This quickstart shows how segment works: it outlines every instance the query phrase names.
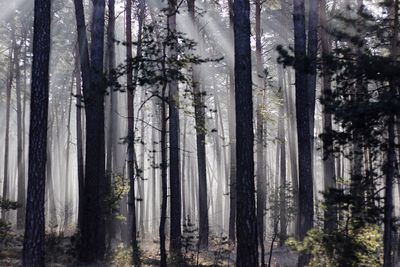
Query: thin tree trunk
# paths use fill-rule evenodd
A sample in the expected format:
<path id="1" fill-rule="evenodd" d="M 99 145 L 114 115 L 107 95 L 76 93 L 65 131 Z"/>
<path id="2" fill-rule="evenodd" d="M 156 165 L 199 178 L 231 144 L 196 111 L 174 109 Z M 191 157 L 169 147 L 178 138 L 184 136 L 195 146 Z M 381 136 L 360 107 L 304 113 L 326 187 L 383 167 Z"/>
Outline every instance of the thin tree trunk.
<path id="1" fill-rule="evenodd" d="M 285 116 L 284 112 L 285 106 L 285 102 L 283 90 L 285 90 L 283 79 L 283 69 L 279 65 L 278 74 L 280 82 L 280 89 L 279 96 L 282 101 L 281 105 L 279 106 L 278 125 L 278 140 L 280 148 L 280 178 L 279 187 L 277 192 L 279 192 L 279 219 L 280 223 L 279 242 L 280 246 L 283 246 L 286 240 L 287 236 L 287 225 L 286 202 L 286 192 L 287 188 L 286 183 L 286 150 L 285 127 L 285 122 L 284 124 Z"/>
<path id="2" fill-rule="evenodd" d="M 63 227 L 64 231 L 66 231 L 68 226 L 69 220 L 69 216 L 71 212 L 70 210 L 69 195 L 69 168 L 70 154 L 71 132 L 71 120 L 72 104 L 72 100 L 74 83 L 76 75 L 76 68 L 75 68 L 72 75 L 71 82 L 70 95 L 68 107 L 67 126 L 67 141 L 65 155 L 66 155 L 65 166 L 65 182 L 64 187 L 65 191 L 64 206 L 64 223 Z"/>
<path id="3" fill-rule="evenodd" d="M 108 0 L 108 15 L 107 38 L 107 46 L 108 66 L 106 66 L 108 73 L 109 95 L 108 125 L 106 163 L 106 194 L 110 197 L 112 193 L 112 186 L 114 174 L 114 169 L 113 162 L 115 162 L 114 156 L 116 133 L 116 127 L 115 123 L 117 119 L 116 115 L 117 101 L 118 94 L 115 90 L 116 79 L 115 70 L 116 66 L 115 45 L 115 0 Z M 111 242 L 115 237 L 115 224 L 114 213 L 111 207 L 107 207 L 106 216 L 107 239 L 106 243 L 107 249 L 111 249 Z"/>
<path id="4" fill-rule="evenodd" d="M 192 76 L 193 98 L 193 103 L 195 111 L 196 144 L 197 150 L 197 164 L 198 168 L 199 190 L 198 194 L 199 198 L 199 244 L 202 249 L 206 249 L 208 246 L 209 227 L 207 197 L 207 183 L 206 160 L 206 156 L 205 135 L 206 131 L 204 103 L 203 96 L 204 92 L 201 91 L 200 82 L 200 74 L 201 70 L 199 66 L 192 64 Z M 195 25 L 195 40 L 198 41 L 198 31 L 195 13 L 195 0 L 190 0 L 188 3 L 189 12 L 194 25 Z"/>
<path id="5" fill-rule="evenodd" d="M 264 228 L 264 216 L 266 208 L 266 182 L 264 158 L 264 120 L 263 116 L 265 87 L 264 89 L 264 71 L 262 54 L 261 31 L 261 9 L 262 7 L 261 0 L 256 0 L 255 4 L 256 20 L 256 53 L 257 75 L 257 95 L 256 122 L 257 120 L 256 129 L 256 144 L 257 168 L 256 172 L 257 184 L 257 216 L 258 238 L 258 243 L 260 247 L 261 259 L 261 266 L 265 266 L 265 254 L 264 241 L 265 237 Z"/>
<path id="6" fill-rule="evenodd" d="M 78 49 L 75 55 L 76 73 L 75 72 L 76 78 L 76 91 L 75 95 L 76 99 L 76 124 L 77 146 L 77 164 L 78 186 L 78 230 L 80 230 L 82 226 L 83 202 L 84 197 L 83 192 L 84 194 L 84 169 L 83 146 L 82 121 L 82 95 L 81 74 L 79 60 L 79 51 Z"/>
<path id="7" fill-rule="evenodd" d="M 395 135 L 395 114 L 390 114 L 388 120 L 388 141 L 387 162 L 385 187 L 384 225 L 384 267 L 391 267 L 393 259 L 392 254 L 393 226 L 393 186 L 396 166 Z M 397 51 L 398 29 L 399 20 L 398 15 L 399 9 L 398 0 L 393 0 L 391 9 L 393 17 L 393 35 L 391 43 L 391 55 L 394 62 L 397 60 Z M 396 95 L 396 86 L 399 86 L 397 81 L 391 81 L 390 91 L 391 99 L 395 99 Z"/>
<path id="8" fill-rule="evenodd" d="M 9 52 L 9 69 L 7 85 L 6 92 L 6 123 L 5 128 L 4 161 L 3 186 L 3 191 L 2 198 L 6 200 L 10 197 L 8 195 L 9 179 L 9 139 L 10 125 L 11 97 L 11 93 L 14 76 L 14 69 L 15 63 L 13 59 L 13 54 L 15 55 L 16 42 L 15 35 L 15 28 L 16 27 L 12 26 L 11 46 Z M 2 209 L 1 213 L 1 217 L 6 221 L 6 210 Z M 14 25 L 14 22 L 11 23 Z"/>
<path id="9" fill-rule="evenodd" d="M 23 229 L 24 225 L 25 211 L 26 202 L 25 201 L 26 194 L 25 193 L 25 169 L 24 150 L 23 133 L 24 135 L 23 126 L 24 122 L 22 119 L 22 107 L 21 88 L 22 90 L 21 81 L 21 77 L 20 58 L 19 60 L 22 43 L 21 45 L 15 53 L 15 59 L 16 89 L 17 113 L 17 151 L 18 173 L 18 197 L 17 199 L 21 206 L 17 211 L 17 229 Z"/>
<path id="10" fill-rule="evenodd" d="M 80 69 L 81 79 L 78 80 L 82 82 L 82 88 L 84 93 L 90 91 L 91 76 L 90 69 L 89 49 L 87 36 L 86 29 L 84 9 L 83 4 L 83 0 L 74 0 L 75 14 L 77 27 L 78 41 L 78 45 Z M 81 233 L 83 228 L 84 217 L 85 191 L 84 166 L 83 159 L 84 161 L 83 152 L 83 140 L 81 146 L 81 156 L 78 149 L 78 182 L 79 198 L 78 221 L 78 228 Z M 81 129 L 82 122 L 81 121 L 81 116 L 78 118 L 77 116 L 77 126 L 78 124 L 77 133 L 80 129 L 81 133 L 82 134 L 78 135 L 78 140 L 83 139 L 83 135 Z M 76 114 L 81 113 L 81 108 L 82 98 L 80 92 L 79 94 L 77 104 L 79 110 Z M 79 88 L 79 92 L 82 90 Z"/>
<path id="11" fill-rule="evenodd" d="M 328 139 L 329 134 L 332 130 L 332 115 L 324 108 L 323 115 L 323 133 L 326 134 L 324 141 L 323 169 L 324 173 L 324 189 L 326 193 L 331 189 L 335 188 L 336 181 L 335 174 L 335 160 L 333 156 L 330 151 L 332 149 L 331 147 L 332 141 Z M 323 63 L 323 85 L 322 92 L 324 97 L 329 97 L 332 92 L 331 87 L 331 76 L 328 71 L 328 65 L 327 58 L 331 51 L 331 42 L 329 37 L 326 32 L 327 22 L 326 7 L 326 0 L 321 0 L 320 5 L 320 17 L 322 29 L 321 30 L 321 39 Z M 324 226 L 325 230 L 330 231 L 334 230 L 336 223 L 336 212 L 334 208 L 330 206 L 328 206 L 325 212 L 324 217 Z"/>
<path id="12" fill-rule="evenodd" d="M 133 251 L 133 264 L 139 264 L 138 251 L 137 235 L 136 214 L 135 180 L 134 164 L 135 160 L 134 141 L 135 136 L 134 129 L 134 102 L 135 86 L 133 80 L 133 69 L 132 46 L 132 0 L 126 0 L 126 39 L 127 75 L 128 111 L 128 178 L 130 186 L 128 200 L 128 228 L 130 244 Z"/>
<path id="13" fill-rule="evenodd" d="M 234 243 L 236 239 L 235 231 L 236 229 L 236 186 L 237 170 L 236 166 L 237 162 L 236 157 L 236 132 L 235 128 L 236 122 L 235 105 L 235 84 L 234 61 L 234 56 L 233 53 L 229 59 L 229 110 L 228 114 L 229 130 L 230 154 L 230 202 L 229 225 L 229 240 Z M 229 15 L 230 27 L 233 28 L 234 24 L 233 0 L 229 0 Z"/>

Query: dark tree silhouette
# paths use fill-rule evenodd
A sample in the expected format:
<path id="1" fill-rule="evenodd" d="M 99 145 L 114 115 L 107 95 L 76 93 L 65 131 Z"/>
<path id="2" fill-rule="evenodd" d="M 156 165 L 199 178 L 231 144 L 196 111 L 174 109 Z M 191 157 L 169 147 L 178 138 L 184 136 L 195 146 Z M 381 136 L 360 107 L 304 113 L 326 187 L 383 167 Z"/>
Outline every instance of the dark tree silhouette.
<path id="1" fill-rule="evenodd" d="M 248 0 L 235 0 L 234 5 L 234 20 L 235 60 L 235 89 L 236 111 L 236 133 L 237 139 L 241 141 L 237 143 L 237 177 L 236 190 L 237 194 L 236 209 L 237 223 L 236 227 L 237 239 L 237 259 L 236 266 L 242 267 L 249 266 L 258 266 L 257 225 L 255 207 L 254 163 L 253 146 L 254 141 L 253 124 L 252 78 L 251 67 L 250 26 L 250 5 Z"/>
<path id="2" fill-rule="evenodd" d="M 35 0 L 34 15 L 33 57 L 31 80 L 31 111 L 30 115 L 29 148 L 28 180 L 27 204 L 23 250 L 23 266 L 30 267 L 40 267 L 45 266 L 44 248 L 45 244 L 45 219 L 44 206 L 45 192 L 46 170 L 47 136 L 48 114 L 49 78 L 50 38 L 51 10 L 51 0 Z"/>

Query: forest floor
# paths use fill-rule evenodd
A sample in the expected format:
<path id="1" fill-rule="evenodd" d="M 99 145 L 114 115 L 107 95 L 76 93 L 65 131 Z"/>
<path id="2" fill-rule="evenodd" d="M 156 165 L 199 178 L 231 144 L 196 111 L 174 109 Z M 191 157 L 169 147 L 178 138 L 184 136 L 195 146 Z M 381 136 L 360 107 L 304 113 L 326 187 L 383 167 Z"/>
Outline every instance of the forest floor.
<path id="1" fill-rule="evenodd" d="M 76 252 L 73 244 L 74 239 L 70 237 L 64 237 L 56 235 L 48 235 L 46 238 L 46 266 L 53 267 L 89 267 L 86 265 L 78 264 L 76 260 Z M 184 266 L 188 267 L 203 266 L 234 266 L 235 251 L 226 246 L 211 243 L 208 251 L 187 251 L 184 255 L 187 264 L 169 264 L 169 266 Z M 21 266 L 22 244 L 23 239 L 21 234 L 11 233 L 8 237 L 6 243 L 0 245 L 0 267 L 16 267 Z M 159 266 L 159 245 L 157 240 L 145 240 L 140 242 L 142 266 Z M 127 263 L 130 259 L 129 251 L 120 246 L 116 246 L 113 252 L 109 254 L 105 263 L 93 265 L 91 267 L 130 267 L 131 265 Z M 286 248 L 274 248 L 273 254 L 271 258 L 271 267 L 286 267 L 296 266 L 297 259 L 297 255 Z M 268 252 L 264 257 L 268 267 L 269 255 Z"/>

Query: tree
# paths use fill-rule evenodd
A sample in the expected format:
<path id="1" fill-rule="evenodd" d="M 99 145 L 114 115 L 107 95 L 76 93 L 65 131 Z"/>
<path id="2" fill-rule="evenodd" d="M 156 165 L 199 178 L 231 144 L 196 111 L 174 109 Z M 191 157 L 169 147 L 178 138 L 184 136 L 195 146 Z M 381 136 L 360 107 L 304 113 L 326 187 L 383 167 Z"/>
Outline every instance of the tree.
<path id="1" fill-rule="evenodd" d="M 321 31 L 321 43 L 323 66 L 322 72 L 323 84 L 322 92 L 327 98 L 331 93 L 331 82 L 332 78 L 329 72 L 329 56 L 331 52 L 331 43 L 330 36 L 328 35 L 326 10 L 327 8 L 325 0 L 322 0 L 319 5 L 320 19 L 322 28 Z M 332 140 L 324 139 L 324 154 L 323 159 L 324 181 L 324 189 L 326 192 L 335 187 L 336 183 L 335 174 L 335 161 L 334 156 L 330 153 L 331 149 Z M 325 213 L 324 218 L 325 216 L 324 224 L 325 230 L 332 230 L 335 226 L 336 216 L 336 212 L 329 207 L 329 208 Z M 323 114 L 323 123 L 324 127 L 323 129 L 324 133 L 328 133 L 332 131 L 332 115 L 329 111 L 324 109 Z"/>
<path id="2" fill-rule="evenodd" d="M 6 120 L 4 146 L 4 163 L 3 186 L 3 190 L 2 199 L 8 199 L 9 183 L 9 146 L 10 124 L 11 102 L 11 95 L 14 76 L 14 62 L 13 58 L 16 54 L 16 49 L 17 43 L 16 45 L 15 28 L 15 23 L 16 22 L 12 21 L 11 28 L 11 46 L 9 49 L 9 65 L 6 94 Z M 3 208 L 1 215 L 3 219 L 6 217 L 5 211 Z"/>
<path id="3" fill-rule="evenodd" d="M 83 91 L 86 116 L 86 145 L 85 168 L 85 181 L 82 226 L 81 233 L 81 237 L 80 260 L 84 262 L 92 262 L 103 259 L 105 251 L 105 197 L 106 191 L 105 168 L 105 149 L 104 126 L 104 95 L 106 87 L 103 74 L 104 42 L 104 26 L 105 0 L 93 0 L 93 9 L 91 31 L 90 58 L 90 87 L 83 87 Z M 82 72 L 85 68 L 81 67 Z"/>
<path id="4" fill-rule="evenodd" d="M 230 53 L 228 58 L 229 74 L 229 86 L 228 90 L 229 96 L 229 109 L 228 116 L 229 126 L 230 160 L 230 174 L 229 181 L 230 189 L 229 193 L 230 199 L 229 222 L 229 241 L 235 242 L 236 234 L 235 236 L 236 222 L 236 186 L 237 170 L 236 147 L 237 139 L 236 135 L 235 126 L 236 119 L 235 114 L 235 83 L 234 60 L 234 54 Z M 232 29 L 234 26 L 234 21 L 233 0 L 228 0 L 229 8 L 229 24 Z"/>
<path id="5" fill-rule="evenodd" d="M 236 133 L 237 139 L 241 141 L 237 143 L 237 178 L 236 189 L 237 195 L 236 208 L 237 224 L 236 228 L 237 242 L 237 257 L 236 266 L 258 266 L 257 225 L 255 209 L 254 165 L 253 144 L 254 140 L 253 127 L 252 75 L 251 70 L 250 24 L 250 5 L 248 0 L 235 0 L 234 5 L 234 20 L 235 60 L 235 90 L 236 112 Z"/>
<path id="6" fill-rule="evenodd" d="M 209 227 L 208 212 L 207 187 L 206 157 L 206 143 L 205 138 L 206 134 L 205 115 L 204 92 L 201 91 L 200 77 L 201 67 L 196 64 L 192 64 L 192 76 L 193 98 L 193 103 L 195 111 L 196 146 L 197 148 L 197 164 L 198 168 L 199 190 L 199 244 L 201 248 L 207 248 L 208 246 Z M 198 29 L 195 12 L 196 7 L 195 4 L 195 0 L 188 0 L 188 7 L 193 24 L 195 25 L 195 41 L 199 42 L 199 38 Z"/>
<path id="7" fill-rule="evenodd" d="M 181 202 L 180 169 L 180 137 L 179 108 L 179 95 L 178 80 L 173 79 L 168 83 L 169 93 L 168 99 L 169 105 L 169 138 L 170 184 L 170 251 L 173 255 L 179 257 L 181 253 Z M 167 26 L 168 34 L 171 39 L 169 48 L 170 59 L 174 64 L 177 60 L 178 54 L 177 50 L 178 41 L 176 25 L 176 15 L 178 11 L 177 0 L 169 0 L 168 3 Z M 177 66 L 170 66 L 173 72 Z"/>
<path id="8" fill-rule="evenodd" d="M 261 251 L 261 266 L 265 266 L 264 247 L 264 241 L 265 237 L 264 230 L 264 215 L 266 207 L 266 185 L 264 149 L 264 137 L 265 125 L 263 115 L 265 94 L 264 81 L 264 73 L 262 49 L 261 34 L 261 12 L 262 6 L 260 0 L 256 0 L 255 4 L 256 6 L 256 48 L 257 90 L 257 101 L 256 118 L 257 122 L 256 127 L 256 143 L 257 167 L 256 171 L 257 185 L 257 218 L 258 236 L 258 240 Z"/>
<path id="9" fill-rule="evenodd" d="M 27 204 L 24 239 L 23 246 L 23 266 L 32 267 L 38 267 L 45 266 L 44 250 L 45 240 L 45 219 L 44 206 L 45 192 L 46 168 L 48 104 L 49 88 L 49 74 L 50 40 L 51 8 L 51 0 L 35 0 L 34 7 L 34 25 L 33 48 L 33 58 L 31 80 L 31 111 L 30 115 L 29 148 L 28 179 Z"/>
<path id="10" fill-rule="evenodd" d="M 314 207 L 313 204 L 313 178 L 312 157 L 314 124 L 315 90 L 316 68 L 317 38 L 318 8 L 318 1 L 314 0 L 310 0 L 309 8 L 309 32 L 307 37 L 305 27 L 305 7 L 304 0 L 293 0 L 294 39 L 295 67 L 296 107 L 297 133 L 298 142 L 299 180 L 298 198 L 299 202 L 299 208 L 298 212 L 299 216 L 298 223 L 299 238 L 302 240 L 306 234 L 313 226 Z M 301 254 L 299 260 L 298 266 L 305 266 L 308 261 L 308 256 Z"/>
<path id="11" fill-rule="evenodd" d="M 394 180 L 397 161 L 395 147 L 396 147 L 395 138 L 395 113 L 390 112 L 387 118 L 387 132 L 388 136 L 387 145 L 387 155 L 385 189 L 384 223 L 384 266 L 388 267 L 392 266 L 392 250 L 393 228 L 393 186 Z M 393 60 L 393 64 L 397 64 L 398 50 L 398 46 L 399 6 L 399 0 L 391 0 L 389 10 L 393 19 L 392 25 L 391 51 L 391 59 Z M 391 99 L 396 99 L 396 89 L 398 92 L 398 78 L 397 77 L 390 79 L 390 87 L 388 97 Z M 395 108 L 396 107 L 392 107 L 394 112 Z"/>
<path id="12" fill-rule="evenodd" d="M 127 102 L 128 114 L 128 133 L 127 140 L 128 146 L 127 150 L 128 154 L 128 158 L 127 162 L 129 187 L 128 204 L 128 225 L 129 241 L 133 251 L 133 264 L 138 264 L 137 250 L 138 251 L 137 235 L 136 214 L 135 179 L 134 163 L 136 159 L 135 154 L 134 141 L 135 137 L 134 128 L 134 109 L 133 107 L 134 103 L 135 85 L 133 81 L 133 69 L 132 46 L 132 0 L 126 0 L 126 49 L 127 71 L 127 96 L 128 104 Z"/>
<path id="13" fill-rule="evenodd" d="M 78 50 L 79 60 L 77 64 L 80 64 L 80 71 L 81 79 L 76 79 L 82 82 L 82 88 L 84 93 L 90 91 L 90 85 L 91 81 L 89 51 L 86 29 L 84 9 L 82 0 L 74 0 L 75 13 L 77 29 L 78 40 Z M 79 231 L 82 231 L 84 214 L 85 184 L 84 175 L 83 150 L 82 129 L 81 116 L 78 118 L 77 116 L 78 152 L 78 170 L 79 200 L 78 221 L 78 225 Z M 77 94 L 77 107 L 79 110 L 77 113 L 81 114 L 82 102 L 84 102 L 81 93 L 81 88 L 79 88 Z M 81 87 L 80 82 L 78 87 Z"/>

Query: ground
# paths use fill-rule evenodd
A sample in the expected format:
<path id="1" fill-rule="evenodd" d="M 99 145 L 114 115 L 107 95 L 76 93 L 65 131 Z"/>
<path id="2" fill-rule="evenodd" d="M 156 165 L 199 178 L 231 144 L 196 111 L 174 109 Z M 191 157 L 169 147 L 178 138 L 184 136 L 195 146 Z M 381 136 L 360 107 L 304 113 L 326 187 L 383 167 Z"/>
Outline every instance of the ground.
<path id="1" fill-rule="evenodd" d="M 186 249 L 184 255 L 188 266 L 234 266 L 235 251 L 227 242 L 211 241 L 209 250 L 199 252 L 194 249 Z M 74 239 L 70 237 L 65 237 L 53 234 L 46 237 L 46 254 L 47 266 L 54 267 L 64 267 L 87 266 L 78 264 L 75 258 Z M 0 244 L 0 267 L 13 267 L 21 266 L 22 240 L 22 234 L 11 233 L 6 243 Z M 159 266 L 159 245 L 157 240 L 145 240 L 140 242 L 141 250 L 142 266 Z M 106 263 L 95 265 L 98 267 L 103 267 L 107 266 L 114 267 L 132 266 L 127 263 L 130 258 L 129 250 L 124 249 L 122 245 L 115 245 L 113 252 L 109 254 L 108 258 Z M 271 267 L 290 267 L 296 265 L 296 254 L 285 248 L 274 248 L 273 254 L 271 260 Z M 268 267 L 269 255 L 267 252 L 265 259 Z M 176 264 L 170 266 L 184 266 L 181 264 Z M 266 244 L 266 248 L 269 248 L 269 244 Z"/>

